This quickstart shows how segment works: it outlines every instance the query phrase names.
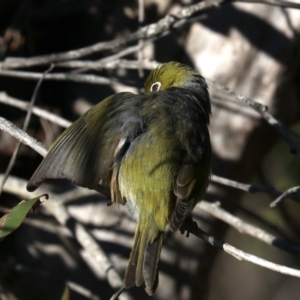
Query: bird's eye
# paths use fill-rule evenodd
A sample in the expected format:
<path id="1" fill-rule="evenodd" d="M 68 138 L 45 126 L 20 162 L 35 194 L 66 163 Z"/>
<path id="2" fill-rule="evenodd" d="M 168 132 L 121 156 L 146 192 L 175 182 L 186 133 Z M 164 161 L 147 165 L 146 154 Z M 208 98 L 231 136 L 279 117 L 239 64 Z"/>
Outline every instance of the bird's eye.
<path id="1" fill-rule="evenodd" d="M 150 88 L 150 91 L 153 92 L 159 91 L 159 90 L 161 86 L 161 82 L 156 82 L 152 84 Z"/>

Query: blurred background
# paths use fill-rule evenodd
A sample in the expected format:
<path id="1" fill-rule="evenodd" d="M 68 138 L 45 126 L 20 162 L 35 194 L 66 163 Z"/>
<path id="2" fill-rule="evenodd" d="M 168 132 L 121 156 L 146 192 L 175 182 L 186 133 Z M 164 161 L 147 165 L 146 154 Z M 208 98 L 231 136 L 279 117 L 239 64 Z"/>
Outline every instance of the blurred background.
<path id="1" fill-rule="evenodd" d="M 191 65 L 206 78 L 267 106 L 269 110 L 287 129 L 298 146 L 300 145 L 300 38 L 300 9 L 264 4 L 226 1 L 217 7 L 200 12 L 153 41 L 133 41 L 121 47 L 94 53 L 79 59 L 83 61 L 95 61 L 112 56 L 138 44 L 144 47 L 122 58 L 135 62 L 165 62 L 174 60 Z M 169 14 L 174 14 L 199 1 L 181 0 L 109 0 L 1 0 L 0 5 L 0 60 L 5 61 L 9 57 L 31 57 L 68 51 L 124 37 L 144 26 L 158 21 Z M 0 299 L 23 299 L 60 299 L 66 284 L 70 287 L 72 300 L 95 299 L 109 299 L 115 291 L 107 281 L 105 272 L 74 237 L 68 228 L 60 224 L 50 211 L 41 205 L 20 228 L 0 243 Z M 249 263 L 239 261 L 193 236 L 187 238 L 178 232 L 167 234 L 161 258 L 159 288 L 151 299 L 207 299 L 211 300 L 284 299 L 299 299 L 299 279 L 267 270 Z M 211 83 L 210 88 L 213 109 L 210 128 L 213 150 L 212 174 L 245 183 L 274 187 L 281 192 L 300 184 L 299 159 L 291 154 L 288 146 L 272 127 L 260 115 L 231 96 L 217 89 Z M 52 73 L 90 74 L 108 78 L 112 84 L 97 84 L 68 81 L 43 80 L 35 105 L 72 122 L 91 106 L 113 93 L 123 91 L 141 92 L 149 69 L 135 69 L 131 67 L 102 68 L 82 70 L 56 65 Z M 252 194 L 211 182 L 205 199 L 210 202 L 219 202 L 222 208 L 248 222 L 296 245 L 300 246 L 300 203 L 287 199 L 273 210 L 269 205 L 276 197 L 265 193 Z M 83 225 L 90 231 L 122 277 L 128 260 L 135 225 L 123 207 L 107 207 L 104 197 L 94 194 L 87 197 L 75 196 L 64 201 L 70 218 Z M 223 222 L 196 208 L 193 215 L 203 230 L 245 251 L 276 263 L 300 269 L 299 256 L 289 254 L 249 236 L 240 233 Z M 19 188 L 9 188 L 9 179 L 0 198 L 1 214 L 20 202 L 20 193 L 26 193 L 25 184 L 43 158 L 30 148 L 22 146 L 11 173 L 20 183 Z M 37 81 L 7 73 L 0 66 L 0 90 L 10 96 L 23 101 L 30 101 Z M 34 115 L 31 119 L 28 133 L 49 147 L 63 129 L 59 125 Z M 0 174 L 4 174 L 16 144 L 14 138 L 0 131 Z M 26 112 L 4 103 L 0 103 L 0 115 L 22 128 Z M 44 190 L 55 195 L 74 189 L 67 181 L 57 181 L 43 185 Z M 129 299 L 149 299 L 141 287 L 128 290 Z M 18 68 L 19 71 L 42 73 L 49 68 L 49 64 Z"/>

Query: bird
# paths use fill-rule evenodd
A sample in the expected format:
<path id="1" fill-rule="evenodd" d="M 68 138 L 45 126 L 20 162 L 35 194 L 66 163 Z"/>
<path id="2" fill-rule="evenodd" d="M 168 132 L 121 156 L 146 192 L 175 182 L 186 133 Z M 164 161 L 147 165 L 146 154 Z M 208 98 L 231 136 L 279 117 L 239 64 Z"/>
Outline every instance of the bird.
<path id="1" fill-rule="evenodd" d="M 160 65 L 151 71 L 145 82 L 145 92 L 141 94 L 123 92 L 111 95 L 92 107 L 67 128 L 54 142 L 27 184 L 27 190 L 33 192 L 46 179 L 66 178 L 76 185 L 95 190 L 107 197 L 110 205 L 114 203 L 126 205 L 131 215 L 137 222 L 133 244 L 123 282 L 124 288 L 128 289 L 134 286 L 144 286 L 146 293 L 152 296 L 158 285 L 158 268 L 163 241 L 166 230 L 177 231 L 189 217 L 194 207 L 203 197 L 206 192 L 209 181 L 212 152 L 208 127 L 211 113 L 210 97 L 205 79 L 194 69 L 182 63 L 172 61 Z"/>

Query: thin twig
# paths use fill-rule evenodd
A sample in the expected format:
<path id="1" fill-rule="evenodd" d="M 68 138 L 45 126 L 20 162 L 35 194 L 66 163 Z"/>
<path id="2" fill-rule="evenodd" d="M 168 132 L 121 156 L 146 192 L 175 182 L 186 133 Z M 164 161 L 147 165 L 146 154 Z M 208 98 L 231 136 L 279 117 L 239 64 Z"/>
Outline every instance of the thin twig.
<path id="1" fill-rule="evenodd" d="M 210 179 L 211 181 L 212 182 L 220 184 L 237 189 L 247 192 L 252 193 L 265 193 L 276 196 L 276 197 L 280 197 L 284 194 L 282 191 L 278 191 L 278 190 L 271 186 L 267 187 L 260 186 L 248 184 L 243 183 L 216 175 L 212 175 Z M 285 198 L 289 198 L 295 201 L 299 201 L 299 195 L 296 193 L 292 192 L 285 195 Z"/>
<path id="2" fill-rule="evenodd" d="M 232 0 L 232 2 L 237 2 L 254 3 L 258 3 L 270 5 L 286 8 L 289 8 L 300 9 L 300 4 L 295 3 L 290 1 L 276 0 Z"/>
<path id="3" fill-rule="evenodd" d="M 266 110 L 268 110 L 267 106 L 261 104 L 253 100 L 228 89 L 228 88 L 218 84 L 218 83 L 208 80 L 207 80 L 209 85 L 222 91 L 230 95 L 241 102 L 250 107 L 262 115 L 275 129 L 283 138 L 290 147 L 290 152 L 296 155 L 300 160 L 300 150 L 299 148 L 283 125 Z M 79 82 L 83 82 L 91 84 L 111 84 L 117 82 L 106 78 L 94 75 L 86 75 L 63 73 L 57 73 L 55 74 L 49 74 L 45 76 L 45 79 L 58 80 L 70 80 Z M 26 79 L 31 79 L 38 80 L 44 75 L 40 73 L 25 72 L 21 71 L 0 71 L 0 75 L 12 76 L 19 77 Z"/>
<path id="4" fill-rule="evenodd" d="M 289 231 L 285 232 L 278 226 L 265 218 L 258 213 L 260 212 L 255 212 L 249 209 L 244 207 L 245 206 L 238 205 L 237 207 L 238 211 L 255 221 L 256 224 L 261 224 L 263 227 L 268 229 L 275 233 L 276 235 L 290 243 L 292 243 L 293 242 L 289 239 L 291 238 L 287 236 L 287 233 L 291 233 Z"/>
<path id="5" fill-rule="evenodd" d="M 223 250 L 227 253 L 231 255 L 239 260 L 242 260 L 247 261 L 273 271 L 283 274 L 291 276 L 300 278 L 300 270 L 292 268 L 287 267 L 283 265 L 277 264 L 261 258 L 251 254 L 245 252 L 230 245 L 226 243 L 224 243 L 223 248 Z"/>
<path id="6" fill-rule="evenodd" d="M 71 217 L 63 204 L 63 195 L 58 195 L 54 193 L 51 193 L 51 200 L 43 202 L 43 207 L 51 213 L 61 225 L 69 229 L 73 236 L 79 243 L 94 259 L 101 267 L 105 271 L 108 282 L 114 289 L 118 289 L 123 285 L 122 280 L 100 245 L 83 225 Z M 37 193 L 30 193 L 26 191 L 26 181 L 12 176 L 10 176 L 4 186 L 3 190 L 18 196 L 23 199 L 36 197 Z M 129 296 L 127 293 L 123 293 L 120 299 L 129 300 Z M 39 189 L 39 195 L 44 193 L 46 190 L 41 187 Z M 3 175 L 0 175 L 0 180 L 1 180 Z"/>
<path id="7" fill-rule="evenodd" d="M 12 123 L 4 118 L 0 116 L 0 129 L 6 132 L 22 142 L 24 144 L 30 147 L 44 157 L 47 151 L 44 145 L 39 142 L 20 129 Z M 278 196 L 283 193 L 279 191 L 272 187 L 264 187 L 254 186 L 242 183 L 215 175 L 213 175 L 211 179 L 213 181 L 224 185 L 242 190 L 248 192 L 254 193 L 259 192 L 263 192 L 273 194 Z M 292 194 L 288 196 L 293 199 L 294 198 Z"/>
<path id="8" fill-rule="evenodd" d="M 268 110 L 267 106 L 261 104 L 253 100 L 228 89 L 228 88 L 217 83 L 209 80 L 207 80 L 209 85 L 230 95 L 256 111 L 262 115 L 266 119 L 268 123 L 274 127 L 276 131 L 280 134 L 289 146 L 290 148 L 290 152 L 296 155 L 300 160 L 300 150 L 299 148 L 283 125 L 266 110 Z M 117 82 L 106 78 L 94 75 L 86 75 L 63 73 L 57 73 L 55 74 L 49 74 L 45 76 L 45 79 L 60 80 L 70 80 L 79 82 L 83 82 L 91 84 L 111 84 Z M 32 79 L 36 80 L 41 78 L 44 75 L 40 73 L 25 72 L 21 71 L 0 71 L 0 75 L 6 75 L 19 77 L 27 79 Z"/>
<path id="9" fill-rule="evenodd" d="M 104 60 L 93 61 L 77 60 L 73 60 L 60 63 L 55 64 L 59 67 L 74 68 L 82 68 L 95 70 L 108 69 L 124 68 L 125 69 L 137 69 L 141 67 L 147 70 L 151 70 L 157 67 L 160 63 L 155 61 L 144 60 L 140 62 L 136 60 L 129 60 L 116 58 L 113 60 Z"/>
<path id="10" fill-rule="evenodd" d="M 101 266 L 103 270 L 106 270 L 106 274 L 108 281 L 113 288 L 120 288 L 122 285 L 122 281 L 118 274 L 113 267 L 105 253 L 100 246 L 94 239 L 84 226 L 71 218 L 62 202 L 61 197 L 52 193 L 51 196 L 51 201 L 45 201 L 43 206 L 49 210 L 61 225 L 65 226 L 70 229 L 74 236 L 86 251 L 91 254 L 94 258 Z M 6 132 L 17 138 L 34 149 L 44 157 L 47 152 L 46 148 L 42 144 L 31 138 L 24 132 L 8 121 L 1 117 L 0 118 L 0 128 Z M 15 194 L 22 198 L 34 197 L 34 196 L 25 191 L 27 182 L 16 178 L 10 175 L 2 190 Z M 129 299 L 128 294 L 124 293 L 122 295 L 122 299 Z M 43 189 L 39 188 L 39 194 L 43 194 Z M 3 178 L 0 175 L 0 180 Z"/>
<path id="11" fill-rule="evenodd" d="M 243 259 L 254 263 L 264 267 L 281 273 L 286 274 L 293 276 L 300 277 L 300 272 L 297 270 L 289 268 L 276 264 L 270 262 L 244 252 L 220 241 L 219 241 L 212 237 L 207 235 L 206 240 L 210 242 L 215 245 L 219 245 L 224 251 L 230 254 L 239 259 Z M 66 212 L 64 212 L 60 207 L 60 215 L 57 215 L 57 219 L 61 219 L 61 224 L 66 224 L 66 220 L 70 216 L 66 216 Z M 78 227 L 72 227 L 76 229 L 75 235 L 81 237 L 80 233 L 82 228 Z M 83 242 L 86 247 L 90 243 L 89 238 L 86 238 L 85 233 L 83 239 L 85 239 L 89 242 L 87 244 Z M 267 236 L 263 239 L 271 241 L 270 237 Z M 92 247 L 92 249 L 97 251 L 97 247 Z M 262 236 L 258 234 L 255 234 L 255 237 Z M 60 216 L 63 211 L 63 217 Z M 55 201 L 56 205 L 59 201 Z M 192 230 L 191 233 L 196 234 Z M 14 189 L 15 191 L 20 189 Z M 50 203 L 51 201 L 46 202 Z M 0 118 L 0 120 L 4 118 Z M 2 124 L 0 121 L 0 125 Z M 201 207 L 201 202 L 200 205 Z"/>
<path id="12" fill-rule="evenodd" d="M 141 27 L 144 22 L 145 17 L 144 4 L 144 0 L 138 0 L 138 20 L 140 27 Z M 139 39 L 138 44 L 139 47 L 140 45 L 140 49 L 137 54 L 138 61 L 140 64 L 143 60 L 144 55 L 143 51 L 144 41 L 143 39 Z M 144 74 L 143 68 L 140 66 L 138 70 L 139 76 L 141 78 L 143 78 Z"/>
<path id="13" fill-rule="evenodd" d="M 289 189 L 280 195 L 277 199 L 272 202 L 271 201 L 270 207 L 274 208 L 275 207 L 284 200 L 284 199 L 289 198 L 292 196 L 297 199 L 298 203 L 300 200 L 300 196 L 299 192 L 300 190 L 300 186 L 296 186 Z"/>
<path id="14" fill-rule="evenodd" d="M 186 222 L 181 228 L 181 232 L 186 231 L 204 240 L 215 247 L 221 249 L 232 256 L 239 260 L 247 261 L 260 266 L 274 271 L 280 273 L 300 278 L 300 270 L 295 269 L 274 263 L 256 256 L 245 252 L 230 245 L 206 233 L 199 228 L 194 221 L 191 225 L 191 222 Z"/>
<path id="15" fill-rule="evenodd" d="M 33 108 L 37 97 L 38 92 L 40 88 L 44 78 L 53 68 L 55 66 L 51 65 L 49 69 L 45 71 L 43 75 L 38 82 L 35 88 L 30 102 L 29 103 L 27 112 L 23 126 L 22 130 L 25 132 L 27 131 L 32 113 Z M 19 140 L 16 145 L 13 153 L 11 157 L 8 165 L 3 178 L 0 185 L 0 195 L 1 197 L 3 187 L 13 167 L 20 149 L 21 145 L 22 145 L 20 140 Z"/>
<path id="16" fill-rule="evenodd" d="M 60 117 L 55 114 L 51 113 L 48 111 L 37 107 L 33 107 L 32 109 L 32 113 L 39 117 L 40 117 L 64 128 L 66 128 L 70 126 L 71 122 L 66 120 L 66 119 Z M 0 103 L 6 104 L 26 111 L 28 110 L 29 104 L 28 102 L 17 99 L 8 95 L 4 92 L 0 92 Z"/>
<path id="17" fill-rule="evenodd" d="M 292 32 L 293 36 L 293 40 L 298 40 L 300 38 L 300 34 L 296 28 L 294 27 L 297 27 L 296 24 L 294 25 L 290 15 L 287 10 L 283 7 L 281 7 L 281 11 L 289 29 Z"/>
<path id="18" fill-rule="evenodd" d="M 47 150 L 44 145 L 20 129 L 12 123 L 4 118 L 0 116 L 0 129 L 14 137 L 25 145 L 29 146 L 30 147 L 41 155 L 45 156 L 47 152 Z"/>
<path id="19" fill-rule="evenodd" d="M 54 74 L 47 74 L 44 79 L 46 80 L 63 81 L 71 81 L 84 83 L 95 84 L 106 85 L 110 85 L 119 81 L 115 80 L 112 80 L 105 77 L 94 75 L 87 74 L 81 75 L 83 74 L 61 73 L 56 73 Z M 0 76 L 6 76 L 26 79 L 31 80 L 38 80 L 42 78 L 43 74 L 44 73 L 28 72 L 24 71 L 4 70 L 0 70 Z"/>
<path id="20" fill-rule="evenodd" d="M 253 185 L 243 183 L 233 180 L 225 178 L 220 176 L 214 175 L 211 176 L 211 181 L 217 183 L 231 187 L 244 191 L 251 193 L 268 193 L 273 195 L 278 196 L 282 194 L 282 192 L 277 190 L 273 187 L 264 187 Z"/>
<path id="21" fill-rule="evenodd" d="M 216 89 L 226 93 L 227 94 L 238 100 L 247 106 L 251 108 L 257 112 L 262 115 L 262 116 L 282 137 L 286 142 L 290 148 L 290 152 L 296 155 L 300 160 L 300 149 L 291 137 L 289 133 L 279 121 L 268 112 L 268 107 L 262 104 L 233 91 L 228 88 L 208 79 L 207 81 L 209 86 Z"/>
<path id="22" fill-rule="evenodd" d="M 68 60 L 76 59 L 96 53 L 101 51 L 115 49 L 137 40 L 142 39 L 156 38 L 161 37 L 163 33 L 168 31 L 177 24 L 181 26 L 193 15 L 202 11 L 220 5 L 227 0 L 205 0 L 198 3 L 184 7 L 175 14 L 166 16 L 158 21 L 157 23 L 150 24 L 143 27 L 139 30 L 125 37 L 116 39 L 108 42 L 103 42 L 97 43 L 91 46 L 65 52 L 53 54 L 34 57 L 28 59 L 22 58 L 8 58 L 0 65 L 0 69 L 18 68 L 22 68 L 53 63 Z"/>
<path id="23" fill-rule="evenodd" d="M 112 64 L 116 61 L 122 57 L 139 51 L 144 45 L 137 45 L 129 47 L 128 47 L 122 50 L 117 53 L 95 61 L 73 61 L 75 60 L 58 63 L 55 65 L 63 67 L 68 67 L 73 64 L 77 62 L 77 65 L 81 65 L 79 69 L 73 71 L 73 75 L 75 73 L 80 73 L 85 72 L 91 69 L 92 70 L 100 70 Z"/>
<path id="24" fill-rule="evenodd" d="M 205 201 L 201 201 L 197 206 L 202 211 L 206 212 L 218 219 L 228 224 L 232 227 L 239 231 L 240 233 L 249 235 L 255 238 L 260 240 L 269 245 L 274 246 L 286 252 L 300 257 L 300 248 L 292 244 L 281 238 L 275 236 L 267 232 L 266 231 L 248 223 L 237 217 L 229 213 L 220 207 L 218 203 L 210 203 Z"/>
<path id="25" fill-rule="evenodd" d="M 111 300 L 117 300 L 119 297 L 123 292 L 125 290 L 124 287 L 121 287 L 115 294 L 114 293 L 110 299 Z"/>

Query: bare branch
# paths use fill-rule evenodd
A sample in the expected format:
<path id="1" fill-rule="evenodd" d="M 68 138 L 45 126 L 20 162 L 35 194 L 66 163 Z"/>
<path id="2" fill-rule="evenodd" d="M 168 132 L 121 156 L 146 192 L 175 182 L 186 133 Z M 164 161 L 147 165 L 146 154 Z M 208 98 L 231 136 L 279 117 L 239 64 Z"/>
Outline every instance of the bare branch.
<path id="1" fill-rule="evenodd" d="M 286 8 L 289 8 L 300 9 L 300 4 L 289 1 L 277 0 L 233 0 L 233 2 L 237 2 L 254 3 L 258 3 L 270 5 Z"/>
<path id="2" fill-rule="evenodd" d="M 70 67 L 70 65 L 74 64 L 73 62 L 81 67 L 80 69 L 74 71 L 73 73 L 81 73 L 90 70 L 100 70 L 104 68 L 108 68 L 110 64 L 115 62 L 122 57 L 136 52 L 138 51 L 147 44 L 150 42 L 148 40 L 146 44 L 141 45 L 137 45 L 129 47 L 128 47 L 117 53 L 95 61 L 85 61 L 87 60 L 80 61 L 70 60 L 72 61 L 67 61 L 55 64 L 58 66 L 66 67 Z"/>
<path id="3" fill-rule="evenodd" d="M 30 147 L 44 157 L 46 155 L 47 151 L 47 150 L 44 145 L 36 140 L 20 129 L 12 123 L 4 118 L 0 116 L 0 129 L 14 137 L 18 140 L 22 142 L 24 144 Z"/>
<path id="4" fill-rule="evenodd" d="M 48 74 L 45 76 L 45 80 L 66 81 L 71 81 L 85 83 L 93 84 L 108 85 L 115 83 L 117 83 L 117 81 L 111 80 L 105 77 L 98 76 L 94 75 L 84 74 L 86 75 L 67 73 L 56 73 L 54 74 Z M 29 72 L 24 71 L 2 70 L 0 68 L 0 76 L 6 76 L 26 79 L 31 80 L 38 80 L 43 77 L 43 73 Z"/>
<path id="5" fill-rule="evenodd" d="M 296 155 L 300 160 L 300 149 L 291 137 L 287 130 L 282 126 L 283 125 L 266 110 L 268 110 L 267 106 L 261 104 L 253 100 L 228 89 L 228 88 L 210 80 L 207 80 L 208 84 L 213 87 L 226 93 L 250 107 L 262 115 L 266 119 L 268 123 L 274 127 L 276 131 L 280 134 L 290 147 L 290 152 Z M 65 73 L 58 73 L 54 74 L 47 74 L 44 79 L 57 80 L 70 80 L 78 82 L 83 82 L 91 84 L 112 84 L 118 82 L 106 78 L 94 75 L 85 75 Z M 18 71 L 11 71 L 0 71 L 0 75 L 19 77 L 26 79 L 32 79 L 36 80 L 40 79 L 44 75 L 41 73 L 37 73 Z"/>
<path id="6" fill-rule="evenodd" d="M 35 88 L 30 102 L 29 103 L 27 112 L 22 130 L 26 132 L 29 125 L 30 119 L 32 114 L 32 110 L 37 97 L 38 92 L 41 86 L 43 80 L 46 74 L 50 72 L 53 68 L 52 64 L 49 69 L 45 71 L 43 75 L 39 81 L 38 82 Z M 11 157 L 8 165 L 3 178 L 0 185 L 0 197 L 1 195 L 4 184 L 8 177 L 12 169 L 17 157 L 21 145 L 21 141 L 19 140 L 16 145 L 12 156 Z"/>
<path id="7" fill-rule="evenodd" d="M 217 6 L 226 1 L 227 0 L 205 0 L 200 2 L 183 8 L 175 14 L 166 16 L 157 22 L 143 27 L 139 30 L 125 37 L 106 42 L 102 42 L 86 47 L 61 53 L 39 56 L 26 59 L 8 58 L 0 65 L 0 69 L 17 68 L 22 68 L 53 63 L 68 60 L 76 59 L 93 54 L 93 53 L 117 48 L 125 45 L 131 42 L 141 39 L 157 38 L 175 26 L 182 26 L 187 20 L 190 17 L 196 13 L 212 7 Z"/>
<path id="8" fill-rule="evenodd" d="M 279 191 L 272 187 L 262 187 L 250 185 L 231 180 L 215 175 L 213 175 L 211 179 L 214 182 L 218 183 L 235 188 L 248 192 L 254 193 L 259 192 L 263 192 L 273 194 L 278 196 L 279 195 L 281 199 L 288 197 L 295 198 L 295 196 L 298 200 L 297 193 L 300 187 L 295 187 L 283 193 Z M 24 144 L 30 147 L 36 151 L 43 156 L 45 156 L 47 151 L 45 147 L 39 142 L 20 129 L 12 123 L 0 116 L 0 129 L 8 133 L 13 136 Z M 9 97 L 8 100 L 12 101 L 17 103 L 22 101 Z M 0 100 L 2 97 L 7 98 L 6 94 L 0 93 Z M 278 202 L 278 198 L 275 204 L 271 204 L 273 208 Z"/>
<path id="9" fill-rule="evenodd" d="M 93 294 L 91 290 L 81 285 L 80 286 L 77 282 L 69 281 L 65 282 L 67 283 L 71 290 L 72 290 L 79 294 L 88 299 L 96 300 L 100 300 L 101 299 L 99 295 Z"/>
<path id="10" fill-rule="evenodd" d="M 270 207 L 274 208 L 275 207 L 281 202 L 285 199 L 291 197 L 292 195 L 294 199 L 295 197 L 297 201 L 300 201 L 300 196 L 299 192 L 300 190 L 300 186 L 296 186 L 289 189 L 280 195 L 277 199 L 272 202 L 271 201 Z"/>
<path id="11" fill-rule="evenodd" d="M 145 19 L 144 2 L 144 0 L 138 0 L 138 22 L 141 27 Z M 142 62 L 144 57 L 143 50 L 144 41 L 143 39 L 139 39 L 138 44 L 140 46 L 140 50 L 138 52 L 137 59 L 138 57 L 138 62 L 140 63 Z M 141 79 L 144 75 L 144 72 L 142 67 L 139 67 L 138 72 L 139 72 L 139 76 Z"/>
<path id="12" fill-rule="evenodd" d="M 222 245 L 222 249 L 228 253 L 240 259 L 246 260 L 275 271 L 293 276 L 300 277 L 300 271 L 276 264 L 273 263 L 244 252 L 220 241 L 218 241 L 212 237 L 207 235 L 207 241 L 214 241 L 213 244 L 217 244 Z M 227 219 L 228 215 L 223 215 L 223 219 L 226 219 L 228 223 L 245 232 L 270 244 L 275 245 L 281 249 L 286 251 L 286 247 L 288 243 L 284 243 L 284 246 L 278 246 L 274 241 L 275 237 L 263 231 L 243 222 L 235 217 L 229 221 Z M 6 120 L 0 117 L 0 128 L 10 133 L 15 136 L 19 139 L 23 138 L 25 140 L 27 139 L 26 135 L 21 135 L 21 138 L 19 136 L 20 134 L 11 133 L 11 129 L 14 129 L 14 131 L 21 131 L 16 127 Z M 86 246 L 91 244 L 89 237 L 86 236 L 86 232 L 82 233 L 83 228 L 79 227 L 80 228 L 75 227 L 76 232 L 74 234 L 84 241 L 81 243 Z M 65 224 L 67 216 L 63 212 L 61 222 L 63 224 Z M 250 100 L 250 106 L 256 105 L 254 101 L 246 98 L 247 101 Z M 97 244 L 94 244 L 91 251 L 97 251 Z M 299 249 L 294 249 L 293 251 L 299 255 Z M 43 150 L 40 150 L 40 153 L 44 156 Z M 37 143 L 34 139 L 32 143 Z M 62 216 L 57 216 L 58 220 Z M 243 187 L 249 189 L 249 185 L 248 187 Z M 233 217 L 229 214 L 230 218 Z M 3 128 L 3 124 L 6 125 Z M 196 233 L 190 231 L 194 234 Z M 234 224 L 237 223 L 238 225 Z M 201 202 L 200 205 L 201 208 Z"/>
<path id="13" fill-rule="evenodd" d="M 232 256 L 239 260 L 244 260 L 279 273 L 285 274 L 291 276 L 300 278 L 300 270 L 295 269 L 291 268 L 271 262 L 261 258 L 245 252 L 230 245 L 206 233 L 199 228 L 195 222 L 185 222 L 181 228 L 182 232 L 186 231 L 193 234 L 198 237 L 206 241 L 210 244 L 216 247 L 221 249 Z"/>
<path id="14" fill-rule="evenodd" d="M 202 201 L 196 206 L 200 209 L 219 219 L 228 224 L 240 232 L 240 233 L 249 235 L 255 238 L 260 240 L 269 245 L 274 246 L 284 251 L 295 255 L 300 256 L 300 248 L 292 244 L 281 238 L 275 236 L 255 226 L 250 224 L 235 216 L 229 213 L 220 207 L 218 203 L 211 203 L 204 201 Z"/>
<path id="15" fill-rule="evenodd" d="M 121 287 L 115 294 L 114 293 L 110 299 L 111 300 L 115 300 L 119 299 L 119 297 L 124 291 L 125 290 L 124 287 Z"/>
<path id="16" fill-rule="evenodd" d="M 247 261 L 273 271 L 283 274 L 291 276 L 300 278 L 300 270 L 287 267 L 286 266 L 277 264 L 261 258 L 251 254 L 245 252 L 230 245 L 226 243 L 224 243 L 223 248 L 224 251 L 229 254 L 240 260 L 242 260 Z"/>
<path id="17" fill-rule="evenodd" d="M 81 245 L 85 249 L 94 257 L 95 261 L 99 263 L 106 272 L 108 281 L 113 288 L 120 288 L 122 285 L 122 281 L 109 260 L 105 253 L 89 232 L 86 229 L 82 224 L 78 223 L 73 219 L 72 226 L 68 226 L 71 217 L 69 215 L 65 207 L 62 203 L 63 195 L 58 196 L 52 193 L 51 201 L 45 201 L 44 206 L 50 211 L 60 224 L 68 227 Z M 45 156 L 47 151 L 43 145 L 27 135 L 27 134 L 5 119 L 0 116 L 0 129 L 1 129 L 10 134 L 31 147 L 43 156 Z M 22 198 L 34 197 L 26 191 L 26 181 L 10 176 L 4 186 L 3 190 L 11 193 L 17 195 Z M 124 299 L 129 299 L 129 295 L 123 292 L 122 297 Z M 43 194 L 43 190 L 40 188 L 38 193 Z M 0 175 L 0 180 L 3 180 L 3 175 Z"/>
<path id="18" fill-rule="evenodd" d="M 264 187 L 253 185 L 243 183 L 233 180 L 225 178 L 220 176 L 214 175 L 211 176 L 211 181 L 217 183 L 234 188 L 251 193 L 260 193 L 258 192 L 264 193 L 268 193 L 273 195 L 278 196 L 282 194 L 282 192 L 277 190 L 273 187 Z"/>
<path id="19" fill-rule="evenodd" d="M 228 88 L 208 79 L 207 81 L 209 86 L 216 89 L 226 93 L 227 94 L 238 100 L 247 106 L 248 106 L 257 112 L 262 115 L 262 116 L 282 137 L 290 147 L 290 152 L 296 155 L 300 160 L 300 149 L 291 137 L 289 133 L 279 121 L 268 112 L 268 107 L 260 103 L 253 100 L 233 91 Z"/>
<path id="20" fill-rule="evenodd" d="M 276 196 L 280 198 L 280 200 L 276 200 L 269 205 L 272 207 L 275 207 L 277 203 L 273 204 L 275 201 L 279 201 L 279 202 L 284 198 L 289 198 L 295 201 L 300 201 L 298 192 L 297 191 L 297 187 L 294 187 L 285 192 L 280 191 L 271 186 L 267 187 L 260 186 L 248 184 L 243 183 L 216 175 L 212 175 L 210 179 L 211 181 L 212 182 L 221 184 L 230 187 L 254 194 L 255 193 L 268 193 L 268 194 Z"/>
<path id="21" fill-rule="evenodd" d="M 56 219 L 60 224 L 68 228 L 76 239 L 81 245 L 94 259 L 95 263 L 98 263 L 106 273 L 107 279 L 110 285 L 115 289 L 119 289 L 123 285 L 122 280 L 100 245 L 83 225 L 78 222 L 70 216 L 65 206 L 62 204 L 64 196 L 63 194 L 57 196 L 55 193 L 51 193 L 51 200 L 43 202 L 43 207 L 47 209 Z M 4 186 L 3 190 L 18 196 L 23 199 L 36 197 L 37 193 L 30 193 L 26 191 L 26 181 L 12 176 L 10 176 Z M 119 299 L 130 300 L 128 293 L 123 293 Z M 39 195 L 45 192 L 47 193 L 45 189 L 39 187 Z M 1 181 L 4 175 L 0 175 L 0 179 Z"/>
<path id="22" fill-rule="evenodd" d="M 137 68 L 141 67 L 144 69 L 151 70 L 158 66 L 161 63 L 154 61 L 143 60 L 141 62 L 134 60 L 119 59 L 116 57 L 120 55 L 115 55 L 113 60 L 104 59 L 96 61 L 90 61 L 76 60 L 68 61 L 60 63 L 55 64 L 60 67 L 75 68 L 83 68 L 96 70 L 107 69 L 125 68 L 128 69 L 139 69 Z M 110 56 L 106 58 L 111 58 L 114 56 Z"/>
<path id="23" fill-rule="evenodd" d="M 217 240 L 211 236 L 205 235 L 208 236 L 204 239 L 216 246 L 217 244 L 221 248 L 226 252 L 230 254 L 239 259 L 245 260 L 277 272 L 297 277 L 300 277 L 300 271 L 276 264 L 244 252 L 234 247 Z M 92 238 L 82 225 L 78 224 L 73 228 L 73 232 L 77 239 L 80 239 L 80 242 L 85 248 L 88 247 L 89 251 L 94 254 L 100 251 L 98 248 L 99 247 L 97 243 L 90 240 Z M 63 205 L 57 201 L 51 201 L 47 201 L 47 206 L 51 204 L 53 206 L 49 207 L 49 208 L 61 224 L 66 225 L 69 217 Z M 269 243 L 275 244 L 271 236 L 267 234 L 259 229 L 247 226 L 243 228 L 249 234 L 249 232 L 257 238 L 259 238 Z M 23 189 L 17 188 L 13 188 L 11 192 L 15 193 L 19 191 L 24 191 L 25 183 Z M 104 262 L 100 261 L 107 267 L 107 270 L 110 270 L 111 266 L 109 262 Z M 199 235 L 199 228 L 196 233 L 189 230 L 191 233 L 195 234 L 200 237 L 203 238 L 203 232 Z M 286 242 L 285 246 L 279 248 L 286 250 Z M 200 203 L 199 206 L 204 205 Z M 112 275 L 113 278 L 116 275 Z M 127 295 L 123 294 L 120 296 Z M 0 118 L 0 120 L 4 118 Z M 0 125 L 2 124 L 0 121 Z M 8 178 L 11 179 L 12 177 Z"/>
<path id="24" fill-rule="evenodd" d="M 42 109 L 37 107 L 33 107 L 32 112 L 33 114 L 58 125 L 66 129 L 69 125 L 72 123 L 54 114 Z M 28 102 L 17 99 L 8 95 L 4 92 L 0 92 L 0 103 L 6 104 L 26 111 L 28 110 L 29 104 Z"/>

